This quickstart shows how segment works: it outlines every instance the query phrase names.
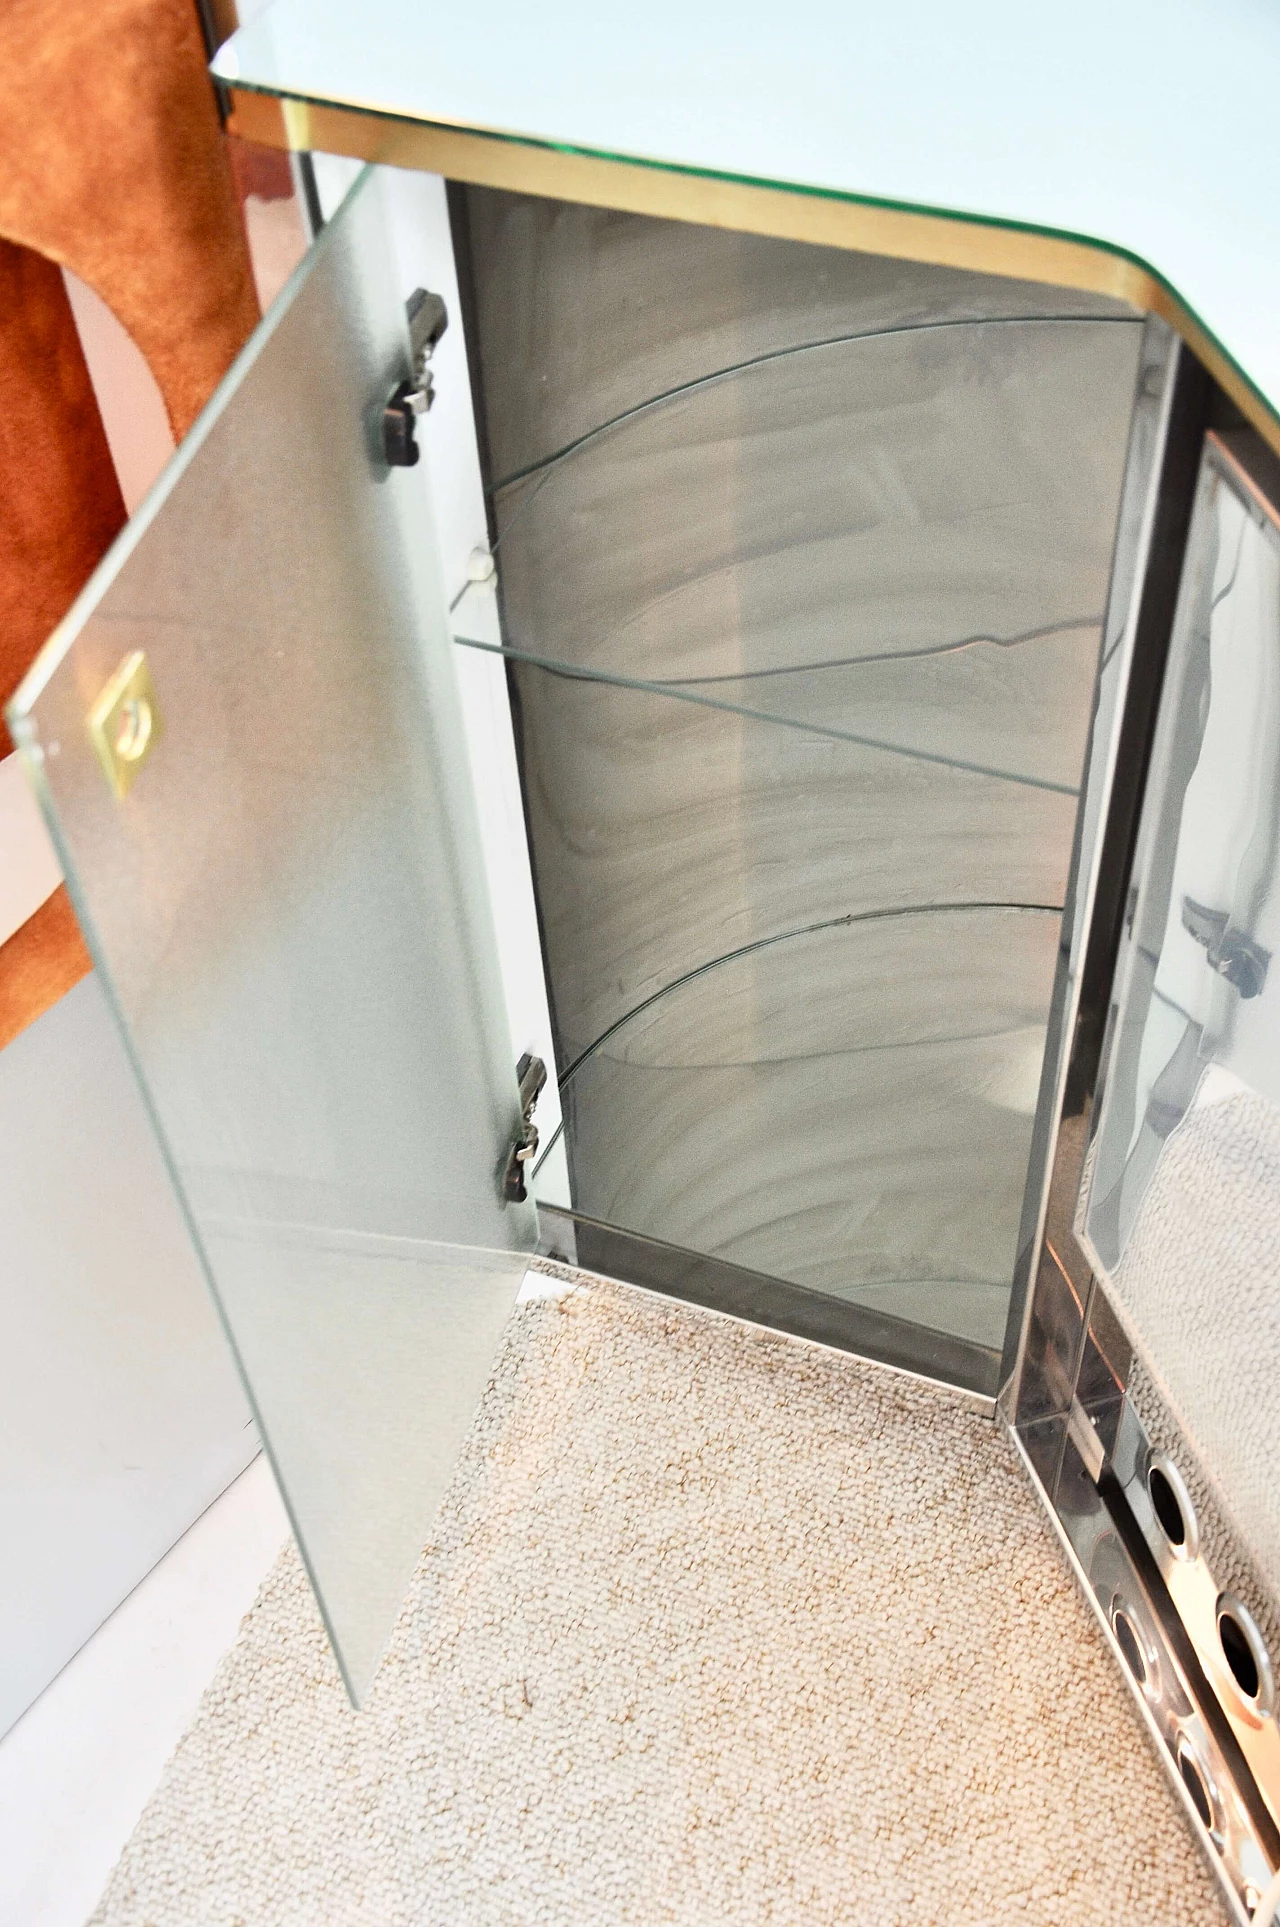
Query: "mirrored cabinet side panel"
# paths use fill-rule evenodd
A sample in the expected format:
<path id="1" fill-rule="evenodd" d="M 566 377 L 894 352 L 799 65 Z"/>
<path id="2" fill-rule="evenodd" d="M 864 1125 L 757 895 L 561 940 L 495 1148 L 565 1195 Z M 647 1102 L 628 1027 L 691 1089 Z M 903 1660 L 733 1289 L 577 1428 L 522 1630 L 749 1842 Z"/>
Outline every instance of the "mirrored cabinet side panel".
<path id="1" fill-rule="evenodd" d="M 1280 461 L 1210 393 L 1186 483 L 1186 531 L 1141 767 L 1140 810 L 1128 844 L 1100 1046 L 1081 1024 L 1069 1046 L 1042 1242 L 1011 1409 L 1017 1440 L 1043 1488 L 1242 1920 L 1249 1915 L 1280 1861 L 1280 1752 L 1273 1657 L 1280 1649 L 1280 1511 L 1271 1470 L 1280 1405 L 1280 1164 L 1275 1157 L 1280 1026 L 1270 989 L 1280 851 Z"/>
<path id="2" fill-rule="evenodd" d="M 1280 995 L 1270 964 L 1280 938 L 1280 512 L 1273 494 L 1276 466 L 1249 431 L 1210 435 L 1205 448 L 1147 793 L 1078 1219 L 1080 1237 L 1177 1418 L 1235 1514 L 1275 1593 L 1280 1597 L 1280 1515 L 1271 1470 L 1280 1433 L 1276 1364 L 1280 1357 Z"/>

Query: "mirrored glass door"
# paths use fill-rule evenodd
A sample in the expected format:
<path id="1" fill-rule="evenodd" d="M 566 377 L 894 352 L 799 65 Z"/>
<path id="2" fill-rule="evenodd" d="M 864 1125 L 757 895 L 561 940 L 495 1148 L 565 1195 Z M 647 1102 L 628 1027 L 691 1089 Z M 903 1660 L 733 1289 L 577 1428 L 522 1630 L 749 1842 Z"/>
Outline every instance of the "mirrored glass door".
<path id="1" fill-rule="evenodd" d="M 521 1118 L 456 697 L 424 466 L 387 466 L 382 409 L 409 369 L 407 333 L 373 174 L 364 176 L 259 329 L 140 514 L 129 526 L 17 695 L 10 717 L 50 816 L 80 913 L 163 1141 L 353 1695 L 369 1682 L 480 1392 L 537 1233 L 533 1205 L 504 1201 L 504 1167 Z M 103 1238 L 146 1238 L 124 1198 Z"/>

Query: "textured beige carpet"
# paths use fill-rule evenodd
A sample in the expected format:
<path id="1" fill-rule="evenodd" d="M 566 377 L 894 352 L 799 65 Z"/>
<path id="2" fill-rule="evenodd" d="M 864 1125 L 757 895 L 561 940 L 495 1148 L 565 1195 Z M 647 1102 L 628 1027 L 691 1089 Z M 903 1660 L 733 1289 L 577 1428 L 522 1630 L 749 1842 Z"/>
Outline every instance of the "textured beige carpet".
<path id="1" fill-rule="evenodd" d="M 366 1712 L 348 1709 L 294 1554 L 283 1556 L 184 1738 L 93 1919 L 118 1927 L 611 1927 L 643 1923 L 965 1927 L 1222 1923 L 1225 1913 L 1101 1639 L 1005 1441 L 960 1404 L 868 1367 L 613 1285 L 593 1284 L 560 1300 L 522 1307 Z"/>

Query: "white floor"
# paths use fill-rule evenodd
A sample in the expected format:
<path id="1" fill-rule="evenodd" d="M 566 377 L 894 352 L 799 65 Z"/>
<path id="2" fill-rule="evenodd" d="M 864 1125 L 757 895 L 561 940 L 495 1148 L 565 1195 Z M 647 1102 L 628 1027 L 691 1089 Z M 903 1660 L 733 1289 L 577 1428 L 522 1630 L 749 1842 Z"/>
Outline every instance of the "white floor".
<path id="1" fill-rule="evenodd" d="M 286 1516 L 265 1457 L 259 1456 L 193 1526 L 55 1679 L 0 1744 L 0 1920 L 8 1927 L 83 1927 L 166 1762 L 288 1533 Z"/>

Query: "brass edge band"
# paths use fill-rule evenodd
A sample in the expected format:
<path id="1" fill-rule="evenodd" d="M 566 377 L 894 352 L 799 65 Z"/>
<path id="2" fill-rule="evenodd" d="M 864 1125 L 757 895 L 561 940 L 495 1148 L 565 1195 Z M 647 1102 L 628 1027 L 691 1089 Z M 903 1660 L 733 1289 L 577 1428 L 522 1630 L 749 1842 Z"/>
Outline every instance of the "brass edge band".
<path id="1" fill-rule="evenodd" d="M 1127 301 L 1140 311 L 1156 314 L 1174 328 L 1273 450 L 1280 454 L 1280 418 L 1176 295 L 1142 264 L 1096 243 L 963 217 L 921 212 L 821 194 L 678 171 L 658 165 L 592 156 L 525 141 L 232 87 L 230 131 L 259 144 L 291 150 L 335 153 L 366 161 L 439 174 L 454 180 L 591 205 L 1078 289 Z"/>
<path id="2" fill-rule="evenodd" d="M 1273 499 L 1259 478 L 1252 474 L 1239 455 L 1217 432 L 1211 431 L 1206 438 L 1208 447 L 1215 462 L 1235 483 L 1238 488 L 1255 506 L 1258 511 L 1276 530 L 1280 532 L 1280 503 Z"/>

